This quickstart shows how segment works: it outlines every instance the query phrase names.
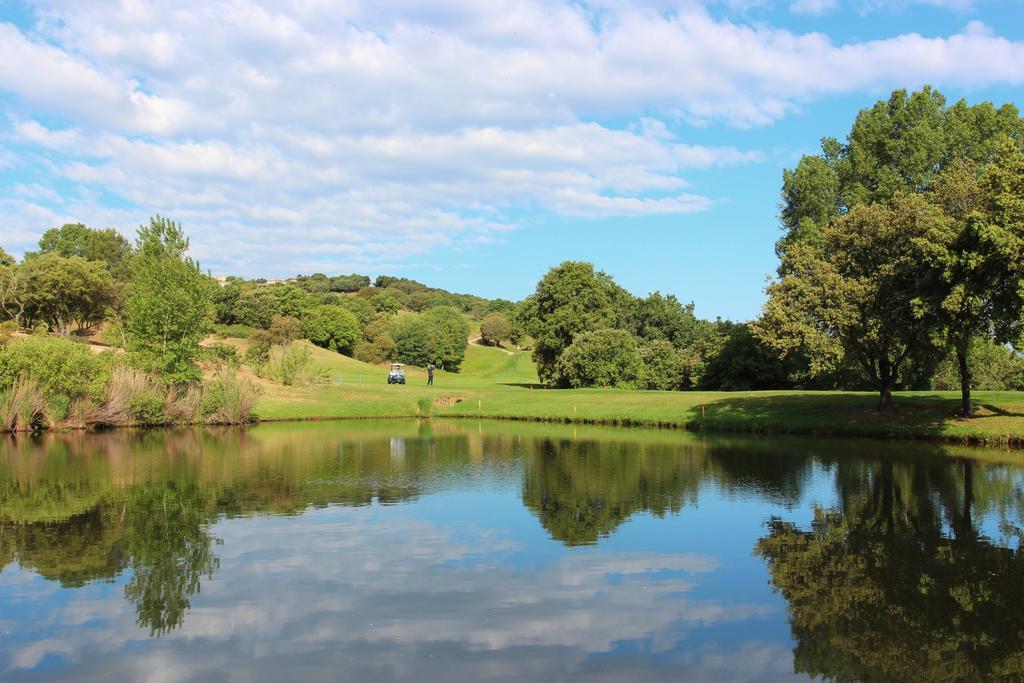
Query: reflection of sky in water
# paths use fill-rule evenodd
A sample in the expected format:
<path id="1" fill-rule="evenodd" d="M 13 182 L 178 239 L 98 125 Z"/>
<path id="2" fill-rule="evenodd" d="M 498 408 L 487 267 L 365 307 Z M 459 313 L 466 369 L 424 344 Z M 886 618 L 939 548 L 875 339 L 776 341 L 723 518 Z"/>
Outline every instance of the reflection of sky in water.
<path id="1" fill-rule="evenodd" d="M 221 521 L 212 528 L 221 567 L 194 598 L 182 627 L 161 639 L 150 639 L 121 593 L 127 577 L 70 590 L 10 566 L 0 576 L 4 680 L 132 678 L 155 681 L 329 679 L 504 680 L 536 679 L 635 680 L 691 679 L 782 680 L 792 675 L 791 644 L 782 601 L 770 593 L 763 564 L 749 554 L 772 507 L 729 499 L 709 489 L 698 507 L 662 518 L 639 513 L 597 546 L 567 548 L 551 539 L 521 502 L 518 484 L 439 493 L 399 505 L 316 509 L 296 517 L 265 516 Z"/>
<path id="2" fill-rule="evenodd" d="M 964 499 L 963 462 L 917 448 L 848 444 L 846 452 L 831 453 L 831 442 L 731 441 L 668 433 L 630 441 L 631 432 L 597 432 L 594 440 L 568 438 L 568 431 L 518 435 L 516 426 L 490 426 L 492 440 L 450 428 L 423 437 L 405 421 L 405 436 L 390 438 L 390 426 L 360 438 L 345 437 L 347 426 L 263 427 L 203 442 L 190 433 L 152 442 L 150 451 L 139 452 L 127 437 L 51 459 L 29 450 L 6 460 L 11 482 L 64 483 L 84 501 L 73 514 L 100 509 L 103 530 L 136 522 L 133 551 L 148 551 L 137 532 L 146 515 L 122 512 L 122 501 L 158 512 L 164 485 L 175 487 L 185 520 L 214 519 L 215 501 L 242 501 L 233 518 L 220 518 L 207 532 L 179 537 L 187 547 L 212 550 L 220 566 L 202 575 L 181 621 L 154 639 L 125 590 L 140 577 L 131 566 L 159 573 L 160 563 L 120 564 L 112 579 L 69 589 L 11 561 L 0 573 L 0 680 L 278 681 L 285 680 L 617 680 L 776 681 L 793 679 L 796 660 L 787 603 L 769 584 L 794 575 L 773 575 L 755 547 L 769 535 L 768 518 L 779 517 L 807 531 L 818 507 L 844 510 L 844 522 L 867 531 L 892 512 L 901 542 L 938 542 L 914 531 L 932 519 L 947 533 Z M 1019 519 L 1022 471 L 1014 466 L 975 466 L 973 524 L 981 536 L 1000 537 L 999 519 Z M 997 555 L 984 543 L 983 552 L 963 555 L 959 569 L 983 572 Z M 55 539 L 126 539 L 129 535 L 90 536 L 84 524 L 77 537 L 54 534 Z M 898 590 L 888 595 L 892 605 L 915 607 Z M 21 495 L 22 512 L 47 498 Z M 995 582 L 993 590 L 1013 600 L 1013 591 Z M 894 493 L 892 510 L 874 505 Z M 945 557 L 941 542 L 925 560 Z M 821 606 L 803 601 L 804 615 Z M 96 507 L 104 495 L 118 503 Z M 882 588 L 888 573 L 872 575 Z M 862 546 L 839 548 L 854 556 Z M 294 516 L 266 512 L 304 510 Z"/>

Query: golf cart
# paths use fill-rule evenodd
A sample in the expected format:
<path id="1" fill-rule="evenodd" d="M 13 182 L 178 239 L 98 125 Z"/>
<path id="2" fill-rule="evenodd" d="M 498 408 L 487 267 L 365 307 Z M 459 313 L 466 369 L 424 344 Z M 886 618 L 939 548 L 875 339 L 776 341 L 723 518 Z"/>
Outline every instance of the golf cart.
<path id="1" fill-rule="evenodd" d="M 405 384 L 406 380 L 404 372 L 402 368 L 404 366 L 400 363 L 392 363 L 388 378 L 388 384 Z"/>

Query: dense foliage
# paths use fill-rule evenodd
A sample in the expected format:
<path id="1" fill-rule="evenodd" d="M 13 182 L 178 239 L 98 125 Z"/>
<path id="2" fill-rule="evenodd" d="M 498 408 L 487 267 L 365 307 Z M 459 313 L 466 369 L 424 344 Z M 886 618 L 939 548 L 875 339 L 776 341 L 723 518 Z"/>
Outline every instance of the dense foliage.
<path id="1" fill-rule="evenodd" d="M 468 324 L 458 311 L 450 307 L 434 307 L 420 314 L 410 313 L 400 317 L 392 329 L 390 336 L 394 341 L 396 357 L 400 362 L 423 366 L 430 364 L 452 371 L 457 371 L 463 360 L 468 342 Z"/>
<path id="2" fill-rule="evenodd" d="M 43 336 L 32 336 L 13 340 L 0 348 L 0 390 L 7 390 L 19 379 L 27 379 L 32 381 L 49 396 L 61 396 L 71 399 L 86 397 L 97 399 L 102 397 L 109 379 L 112 360 L 110 353 L 98 354 L 93 352 L 86 346 L 68 339 Z"/>
<path id="3" fill-rule="evenodd" d="M 143 368 L 158 373 L 172 384 L 198 380 L 200 375 L 195 362 L 200 352 L 199 343 L 209 332 L 212 319 L 210 296 L 211 284 L 193 260 L 186 256 L 189 243 L 179 225 L 160 217 L 154 217 L 148 226 L 139 227 L 135 253 L 131 263 L 131 283 L 124 313 L 124 324 L 128 350 L 135 355 Z"/>
<path id="4" fill-rule="evenodd" d="M 816 371 L 852 360 L 876 384 L 883 408 L 890 405 L 887 395 L 896 386 L 911 386 L 951 348 L 957 355 L 965 416 L 970 414 L 972 377 L 971 340 L 981 334 L 1001 343 L 1019 342 L 1024 286 L 1024 153 L 1024 122 L 1014 105 L 948 103 L 940 93 L 928 87 L 911 94 L 901 90 L 859 113 L 844 144 L 832 137 L 822 140 L 822 154 L 803 157 L 795 169 L 784 172 L 781 218 L 785 233 L 776 246 L 780 257 L 779 280 L 770 286 L 764 324 L 755 326 L 760 337 L 778 349 L 808 354 Z M 857 230 L 859 245 L 846 240 L 844 230 Z M 900 275 L 884 259 L 895 258 L 903 267 Z M 892 231 L 880 224 L 890 220 L 904 228 Z M 897 246 L 892 239 L 908 240 Z"/>
<path id="5" fill-rule="evenodd" d="M 336 305 L 317 306 L 311 310 L 302 319 L 302 330 L 304 337 L 317 345 L 342 353 L 351 354 L 354 346 L 360 335 L 359 323 L 355 316 L 347 309 Z"/>
<path id="6" fill-rule="evenodd" d="M 632 334 L 624 330 L 610 329 L 600 329 L 579 334 L 560 356 L 552 376 L 553 381 L 560 386 L 579 387 L 611 387 L 636 388 L 644 372 L 643 361 L 640 351 Z"/>

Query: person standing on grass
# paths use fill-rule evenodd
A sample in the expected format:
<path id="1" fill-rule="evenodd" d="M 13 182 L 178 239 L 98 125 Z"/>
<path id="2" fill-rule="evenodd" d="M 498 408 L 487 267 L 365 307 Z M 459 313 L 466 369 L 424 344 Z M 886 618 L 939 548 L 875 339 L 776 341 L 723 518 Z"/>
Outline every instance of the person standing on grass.
<path id="1" fill-rule="evenodd" d="M 434 380 L 434 372 L 435 368 L 432 364 L 428 364 L 427 369 L 428 378 L 427 385 L 432 387 Z"/>

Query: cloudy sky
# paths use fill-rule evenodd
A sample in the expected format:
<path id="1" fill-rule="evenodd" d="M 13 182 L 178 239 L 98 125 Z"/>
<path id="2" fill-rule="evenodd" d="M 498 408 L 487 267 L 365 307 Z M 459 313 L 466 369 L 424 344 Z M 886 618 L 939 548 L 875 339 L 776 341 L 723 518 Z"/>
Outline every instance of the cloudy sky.
<path id="1" fill-rule="evenodd" d="M 180 221 L 192 239 L 194 253 L 214 274 L 278 277 L 318 271 L 400 274 L 454 290 L 511 298 L 524 297 L 547 268 L 567 258 L 592 260 L 637 294 L 659 289 L 696 302 L 700 315 L 748 318 L 758 314 L 765 275 L 773 271 L 780 174 L 825 135 L 844 135 L 856 111 L 898 88 L 935 84 L 952 99 L 1024 102 L 1024 3 L 1019 0 L 642 0 L 636 1 L 478 0 L 175 0 L 0 0 L 0 246 L 17 255 L 34 245 L 42 231 L 72 220 L 129 234 L 155 212 Z"/>

